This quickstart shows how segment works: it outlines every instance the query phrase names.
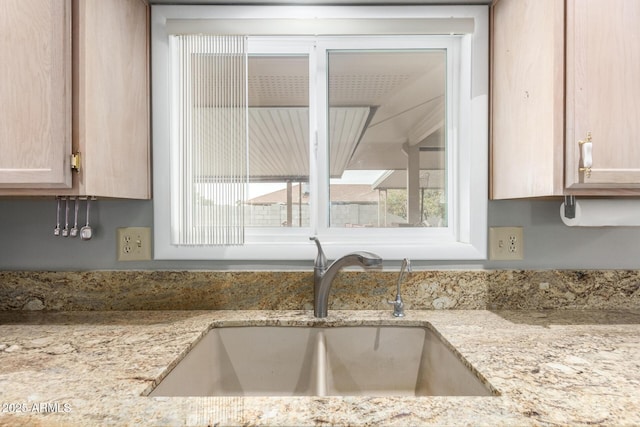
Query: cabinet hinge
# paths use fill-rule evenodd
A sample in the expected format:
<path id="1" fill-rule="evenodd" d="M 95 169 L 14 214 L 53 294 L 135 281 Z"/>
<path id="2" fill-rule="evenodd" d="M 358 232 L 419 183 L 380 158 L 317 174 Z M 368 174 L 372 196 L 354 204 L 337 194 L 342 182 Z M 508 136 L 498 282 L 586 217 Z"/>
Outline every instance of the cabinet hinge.
<path id="1" fill-rule="evenodd" d="M 79 172 L 80 170 L 81 162 L 80 153 L 78 152 L 76 153 L 72 153 L 71 156 L 71 163 L 70 161 L 72 171 Z"/>

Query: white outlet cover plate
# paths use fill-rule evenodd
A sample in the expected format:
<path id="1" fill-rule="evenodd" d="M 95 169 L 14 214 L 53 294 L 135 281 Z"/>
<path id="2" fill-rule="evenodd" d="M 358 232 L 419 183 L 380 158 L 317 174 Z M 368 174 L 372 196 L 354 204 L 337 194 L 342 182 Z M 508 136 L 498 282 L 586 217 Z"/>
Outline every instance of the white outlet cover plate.
<path id="1" fill-rule="evenodd" d="M 122 227 L 117 229 L 116 243 L 117 249 L 117 261 L 144 261 L 151 260 L 151 231 L 150 227 Z M 128 245 L 131 250 L 127 251 L 124 250 L 125 245 Z M 126 243 L 125 240 L 128 236 L 130 243 Z"/>
<path id="2" fill-rule="evenodd" d="M 524 244 L 522 227 L 490 227 L 489 232 L 489 260 L 524 260 L 524 255 L 523 250 Z"/>

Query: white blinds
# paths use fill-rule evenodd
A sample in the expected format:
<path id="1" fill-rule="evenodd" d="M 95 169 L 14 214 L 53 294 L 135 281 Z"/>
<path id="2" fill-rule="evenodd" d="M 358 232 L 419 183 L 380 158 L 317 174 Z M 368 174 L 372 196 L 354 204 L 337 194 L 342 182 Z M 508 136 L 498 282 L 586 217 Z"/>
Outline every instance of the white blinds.
<path id="1" fill-rule="evenodd" d="M 172 185 L 172 245 L 236 245 L 244 243 L 244 225 L 243 204 L 248 179 L 247 82 L 246 36 L 179 35 L 170 37 L 172 61 L 171 127 Z"/>

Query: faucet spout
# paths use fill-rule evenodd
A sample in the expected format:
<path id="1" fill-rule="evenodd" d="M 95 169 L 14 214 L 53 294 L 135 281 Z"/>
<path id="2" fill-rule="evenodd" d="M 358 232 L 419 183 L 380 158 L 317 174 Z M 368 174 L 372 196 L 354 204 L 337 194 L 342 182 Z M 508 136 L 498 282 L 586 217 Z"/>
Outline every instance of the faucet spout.
<path id="1" fill-rule="evenodd" d="M 343 256 L 335 260 L 332 264 L 327 267 L 327 262 L 319 240 L 315 237 L 311 237 L 310 240 L 314 240 L 318 249 L 318 254 L 315 261 L 314 268 L 314 313 L 315 317 L 322 318 L 327 317 L 328 311 L 328 298 L 332 283 L 339 270 L 347 266 L 360 266 L 366 269 L 382 267 L 382 258 L 373 253 L 365 251 L 358 251 Z"/>
<path id="2" fill-rule="evenodd" d="M 388 301 L 388 303 L 394 305 L 393 317 L 404 317 L 404 304 L 401 295 L 401 284 L 405 273 L 411 273 L 412 271 L 411 264 L 409 259 L 405 258 L 402 264 L 397 283 L 397 287 L 396 296 L 394 301 Z"/>

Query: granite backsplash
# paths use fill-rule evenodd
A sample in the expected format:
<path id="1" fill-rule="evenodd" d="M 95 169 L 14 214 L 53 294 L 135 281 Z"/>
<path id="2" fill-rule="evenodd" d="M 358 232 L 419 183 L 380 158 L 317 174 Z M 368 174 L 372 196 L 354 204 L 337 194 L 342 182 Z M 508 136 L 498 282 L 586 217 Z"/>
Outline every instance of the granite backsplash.
<path id="1" fill-rule="evenodd" d="M 209 271 L 107 271 L 61 272 L 0 271 L 0 311 L 15 310 L 91 311 L 96 310 L 285 310 L 312 309 L 313 284 L 312 271 L 287 272 L 269 271 L 243 272 Z M 455 309 L 623 309 L 640 307 L 640 270 L 532 270 L 528 271 L 506 270 L 439 270 L 435 271 L 416 271 L 406 276 L 402 284 L 402 293 L 406 310 Z M 390 271 L 343 271 L 335 278 L 329 301 L 329 309 L 352 310 L 380 310 L 391 309 L 386 301 L 394 298 L 398 273 Z"/>

